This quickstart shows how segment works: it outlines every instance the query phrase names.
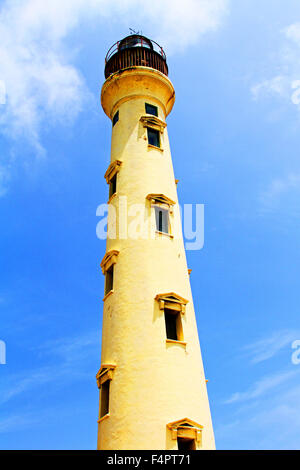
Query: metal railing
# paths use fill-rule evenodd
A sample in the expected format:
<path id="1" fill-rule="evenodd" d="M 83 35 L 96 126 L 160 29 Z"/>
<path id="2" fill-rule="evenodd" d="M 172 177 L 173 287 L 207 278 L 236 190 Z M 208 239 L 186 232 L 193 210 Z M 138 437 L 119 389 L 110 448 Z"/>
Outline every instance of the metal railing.
<path id="1" fill-rule="evenodd" d="M 143 66 L 153 68 L 161 72 L 166 75 L 168 75 L 168 69 L 166 61 L 166 56 L 162 48 L 157 43 L 142 36 L 129 36 L 120 41 L 119 41 L 110 48 L 105 59 L 105 78 L 108 78 L 112 74 L 121 70 L 131 67 Z"/>
<path id="2" fill-rule="evenodd" d="M 154 51 L 160 54 L 162 58 L 166 61 L 166 57 L 165 53 L 163 49 L 159 44 L 152 40 L 140 35 L 132 35 L 124 38 L 124 39 L 113 44 L 107 53 L 105 60 L 105 65 L 113 55 L 121 50 L 128 49 L 134 47 L 144 47 Z M 135 45 L 130 45 L 131 41 L 133 43 L 135 41 Z"/>

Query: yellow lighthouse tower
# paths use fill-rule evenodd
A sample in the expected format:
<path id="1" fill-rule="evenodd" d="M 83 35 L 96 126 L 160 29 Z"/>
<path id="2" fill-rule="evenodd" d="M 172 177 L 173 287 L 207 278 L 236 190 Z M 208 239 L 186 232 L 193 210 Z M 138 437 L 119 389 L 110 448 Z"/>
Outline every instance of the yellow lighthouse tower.
<path id="1" fill-rule="evenodd" d="M 101 105 L 112 122 L 111 161 L 105 174 L 109 189 L 108 233 L 106 251 L 101 266 L 105 279 L 101 364 L 97 377 L 97 383 L 100 390 L 100 409 L 98 423 L 98 450 L 138 450 L 215 449 L 215 444 L 192 297 L 181 228 L 180 215 L 167 130 L 166 118 L 172 109 L 175 98 L 174 88 L 168 77 L 168 69 L 163 49 L 156 42 L 137 34 L 126 37 L 111 48 L 106 57 L 105 74 L 106 80 L 101 91 Z"/>

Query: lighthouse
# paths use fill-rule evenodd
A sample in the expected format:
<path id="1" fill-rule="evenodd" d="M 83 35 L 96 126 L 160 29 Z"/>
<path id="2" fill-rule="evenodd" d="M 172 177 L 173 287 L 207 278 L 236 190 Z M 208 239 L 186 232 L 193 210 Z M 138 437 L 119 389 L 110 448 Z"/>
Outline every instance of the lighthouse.
<path id="1" fill-rule="evenodd" d="M 105 279 L 104 285 L 101 365 L 96 377 L 100 393 L 98 424 L 98 450 L 198 450 L 215 448 L 213 429 L 207 392 L 207 383 L 203 367 L 180 219 L 180 214 L 168 135 L 166 119 L 173 107 L 175 99 L 174 88 L 168 76 L 168 68 L 164 50 L 155 42 L 139 34 L 133 34 L 114 44 L 108 52 L 105 62 L 105 80 L 101 93 L 101 102 L 104 112 L 112 121 L 111 160 L 104 177 L 108 186 L 108 233 L 105 253 L 100 265 Z"/>

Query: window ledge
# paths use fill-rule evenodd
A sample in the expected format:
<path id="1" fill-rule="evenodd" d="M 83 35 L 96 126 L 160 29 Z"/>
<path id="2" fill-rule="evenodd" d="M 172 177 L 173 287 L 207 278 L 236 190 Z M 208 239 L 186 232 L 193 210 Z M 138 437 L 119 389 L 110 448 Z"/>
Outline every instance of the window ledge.
<path id="1" fill-rule="evenodd" d="M 141 116 L 140 120 L 143 126 L 145 127 L 149 127 L 160 131 L 160 133 L 163 133 L 165 127 L 167 127 L 167 123 L 161 119 L 156 116 L 152 114 L 146 113 L 146 115 L 142 116 Z"/>
<path id="2" fill-rule="evenodd" d="M 172 239 L 174 238 L 174 236 L 168 233 L 164 232 L 163 232 L 156 230 L 155 233 L 162 236 L 165 236 Z"/>
<path id="3" fill-rule="evenodd" d="M 104 297 L 102 300 L 105 301 L 108 297 L 114 293 L 114 290 L 110 290 Z"/>
<path id="4" fill-rule="evenodd" d="M 116 160 L 110 164 L 104 176 L 106 180 L 107 184 L 109 184 L 111 180 L 120 170 L 121 164 L 122 166 L 122 161 L 118 160 Z"/>
<path id="5" fill-rule="evenodd" d="M 175 340 L 170 339 L 166 339 L 166 343 L 175 344 L 177 344 L 185 346 L 187 345 L 187 342 Z"/>
<path id="6" fill-rule="evenodd" d="M 98 419 L 97 423 L 99 424 L 100 423 L 104 420 L 110 417 L 110 414 L 108 413 L 102 417 L 99 419 Z"/>
<path id="7" fill-rule="evenodd" d="M 159 150 L 159 151 L 163 152 L 164 150 L 163 148 L 155 146 L 156 145 L 152 145 L 148 143 L 148 148 L 153 149 Z"/>
<path id="8" fill-rule="evenodd" d="M 115 194 L 112 194 L 108 200 L 107 204 L 108 204 L 117 196 L 117 192 L 113 193 Z"/>

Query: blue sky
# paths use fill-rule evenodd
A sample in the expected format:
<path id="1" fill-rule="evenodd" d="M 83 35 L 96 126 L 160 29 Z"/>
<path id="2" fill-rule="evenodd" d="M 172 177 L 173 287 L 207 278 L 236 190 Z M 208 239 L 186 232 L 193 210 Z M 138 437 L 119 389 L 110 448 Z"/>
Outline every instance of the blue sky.
<path id="1" fill-rule="evenodd" d="M 0 1 L 0 79 L 6 90 L 6 102 L 0 105 L 0 263 L 0 340 L 5 341 L 7 349 L 7 365 L 0 365 L 0 449 L 92 449 L 96 448 L 98 393 L 95 378 L 100 362 L 103 280 L 99 264 L 105 251 L 105 242 L 96 238 L 96 208 L 107 200 L 107 187 L 103 176 L 109 163 L 111 124 L 101 109 L 99 97 L 103 78 L 104 57 L 110 46 L 129 32 L 129 27 L 138 29 L 163 45 L 167 53 L 170 76 L 176 91 L 176 104 L 167 121 L 180 203 L 205 203 L 205 242 L 203 250 L 187 252 L 188 264 L 192 270 L 191 281 L 217 445 L 218 449 L 299 449 L 300 421 L 300 366 L 292 363 L 292 342 L 300 338 L 299 314 L 300 208 L 300 98 L 300 4 L 293 0 L 244 0 L 152 1 L 150 5 L 136 1 L 72 0 L 44 2 L 36 0 Z"/>

